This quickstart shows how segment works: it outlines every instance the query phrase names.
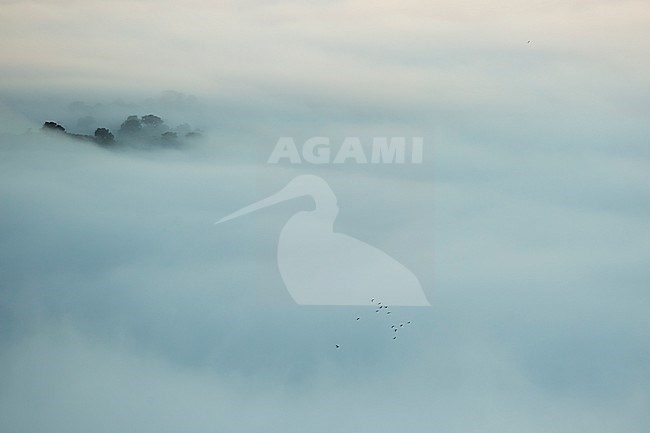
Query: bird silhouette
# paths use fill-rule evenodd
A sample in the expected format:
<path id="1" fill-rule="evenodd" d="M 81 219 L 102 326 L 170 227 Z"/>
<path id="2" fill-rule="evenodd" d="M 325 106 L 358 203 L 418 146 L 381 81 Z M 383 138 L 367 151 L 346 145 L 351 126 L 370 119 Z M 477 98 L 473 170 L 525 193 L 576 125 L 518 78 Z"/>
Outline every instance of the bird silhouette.
<path id="1" fill-rule="evenodd" d="M 408 269 L 396 260 L 377 248 L 345 234 L 334 232 L 333 225 L 339 212 L 336 196 L 325 180 L 315 175 L 302 175 L 294 178 L 279 192 L 239 210 L 219 220 L 218 224 L 284 201 L 303 196 L 311 196 L 315 204 L 314 210 L 298 212 L 289 219 L 282 229 L 279 238 L 277 252 L 277 261 L 280 274 L 289 293 L 297 304 L 306 305 L 371 305 L 374 298 L 369 294 L 374 293 L 392 305 L 430 306 L 417 277 Z"/>

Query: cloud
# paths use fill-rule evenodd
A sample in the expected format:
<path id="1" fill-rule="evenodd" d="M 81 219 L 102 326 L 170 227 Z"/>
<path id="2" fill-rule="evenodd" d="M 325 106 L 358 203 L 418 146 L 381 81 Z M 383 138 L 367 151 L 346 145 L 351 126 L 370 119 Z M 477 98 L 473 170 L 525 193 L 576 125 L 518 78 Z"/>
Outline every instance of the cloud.
<path id="1" fill-rule="evenodd" d="M 647 34 L 644 18 L 648 12 L 642 1 L 612 5 L 606 2 L 557 2 L 543 7 L 531 2 L 407 2 L 398 6 L 357 1 L 301 4 L 293 1 L 269 2 L 225 2 L 217 6 L 203 0 L 186 3 L 140 1 L 115 3 L 63 1 L 59 2 L 21 2 L 5 5 L 3 32 L 5 89 L 30 87 L 39 79 L 41 88 L 109 92 L 120 90 L 142 95 L 172 88 L 216 96 L 285 99 L 299 94 L 303 102 L 358 105 L 398 104 L 400 108 L 429 105 L 432 98 L 442 104 L 465 108 L 467 104 L 528 105 L 542 98 L 565 99 L 569 93 L 600 102 L 625 87 L 647 86 L 647 63 L 642 55 Z"/>
<path id="2" fill-rule="evenodd" d="M 302 2 L 132 2 L 2 2 L 0 120 L 0 426 L 21 431 L 302 431 L 518 431 L 648 431 L 648 311 L 647 142 L 647 6 L 642 2 L 433 2 L 370 3 L 366 1 Z M 314 205 L 308 197 L 286 202 L 217 227 L 216 220 L 278 190 L 298 174 L 315 174 L 329 181 L 341 208 L 334 229 L 382 249 L 417 274 L 433 307 L 424 309 L 394 309 L 395 321 L 412 320 L 414 325 L 393 342 L 386 316 L 350 307 L 299 307 L 292 303 L 276 267 L 277 237 L 289 217 Z M 357 136 L 366 147 L 375 136 L 425 137 L 424 164 L 394 165 L 265 164 L 281 136 L 293 136 L 299 145 L 312 136 L 328 136 L 336 149 L 345 136 Z M 87 116 L 115 132 L 127 115 L 160 115 L 170 127 L 185 123 L 206 131 L 204 140 L 176 149 L 110 151 L 91 144 L 40 135 L 37 131 L 44 121 L 55 121 L 76 133 Z"/>
<path id="3" fill-rule="evenodd" d="M 286 293 L 274 262 L 277 233 L 291 213 L 312 206 L 307 199 L 283 204 L 225 227 L 213 225 L 218 218 L 275 190 L 305 168 L 259 165 L 253 156 L 236 165 L 219 160 L 219 151 L 112 152 L 86 144 L 27 135 L 2 142 L 3 249 L 2 290 L 5 331 L 2 336 L 3 424 L 34 431 L 79 429 L 102 420 L 113 429 L 163 430 L 228 428 L 237 431 L 270 429 L 327 431 L 345 426 L 360 431 L 391 431 L 407 424 L 416 432 L 435 427 L 452 432 L 487 426 L 499 430 L 547 431 L 552 428 L 603 432 L 615 427 L 642 432 L 647 422 L 641 409 L 648 398 L 644 383 L 647 330 L 643 281 L 644 228 L 635 208 L 621 207 L 602 213 L 580 203 L 553 202 L 547 194 L 527 196 L 508 187 L 518 177 L 497 164 L 516 165 L 521 156 L 496 157 L 492 182 L 465 172 L 437 185 L 427 176 L 384 177 L 352 168 L 322 168 L 339 198 L 340 213 L 336 229 L 384 249 L 417 273 L 434 306 L 426 310 L 396 309 L 396 320 L 411 319 L 418 325 L 391 341 L 389 323 L 368 309 L 296 307 Z M 624 164 L 628 177 L 613 176 L 626 187 L 639 180 Z M 429 171 L 431 163 L 403 169 L 410 172 Z M 537 167 L 553 168 L 552 160 L 539 159 Z M 551 182 L 548 187 L 558 192 L 567 186 Z"/>

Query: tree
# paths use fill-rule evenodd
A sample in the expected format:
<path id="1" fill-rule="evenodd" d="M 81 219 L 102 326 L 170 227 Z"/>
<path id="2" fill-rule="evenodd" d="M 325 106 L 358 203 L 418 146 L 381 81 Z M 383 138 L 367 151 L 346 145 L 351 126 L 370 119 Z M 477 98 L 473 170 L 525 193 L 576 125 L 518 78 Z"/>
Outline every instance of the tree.
<path id="1" fill-rule="evenodd" d="M 159 117 L 152 114 L 148 114 L 148 115 L 143 116 L 141 121 L 142 125 L 155 128 L 162 126 L 163 122 L 163 120 Z"/>
<path id="2" fill-rule="evenodd" d="M 110 145 L 114 143 L 114 135 L 106 128 L 97 128 L 94 134 L 96 143 L 103 145 Z"/>
<path id="3" fill-rule="evenodd" d="M 118 132 L 122 135 L 134 135 L 139 133 L 142 129 L 142 123 L 140 119 L 135 115 L 131 115 L 122 123 Z"/>
<path id="4" fill-rule="evenodd" d="M 167 131 L 169 132 L 166 132 L 161 135 L 163 145 L 164 144 L 176 144 L 178 140 L 178 137 L 176 133 L 171 131 Z"/>
<path id="5" fill-rule="evenodd" d="M 41 129 L 42 131 L 46 132 L 65 133 L 65 128 L 57 123 L 49 121 L 44 123 Z"/>
<path id="6" fill-rule="evenodd" d="M 189 133 L 192 131 L 192 127 L 188 124 L 184 123 L 179 125 L 174 128 L 174 131 L 180 136 L 184 137 Z"/>

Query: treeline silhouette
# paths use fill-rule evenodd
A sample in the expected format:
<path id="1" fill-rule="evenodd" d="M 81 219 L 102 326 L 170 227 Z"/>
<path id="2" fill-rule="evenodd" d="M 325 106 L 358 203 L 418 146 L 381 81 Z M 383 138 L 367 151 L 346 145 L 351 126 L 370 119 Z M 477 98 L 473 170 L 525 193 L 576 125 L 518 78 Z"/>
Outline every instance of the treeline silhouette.
<path id="1" fill-rule="evenodd" d="M 75 139 L 93 143 L 105 147 L 110 147 L 122 145 L 131 145 L 140 147 L 144 145 L 155 146 L 177 146 L 188 140 L 194 140 L 202 137 L 202 132 L 193 129 L 187 124 L 180 125 L 173 129 L 169 128 L 159 116 L 149 114 L 143 116 L 131 115 L 123 122 L 115 135 L 107 128 L 97 128 L 93 135 L 69 133 L 63 126 L 56 122 L 46 121 L 41 128 L 43 133 L 60 134 Z"/>

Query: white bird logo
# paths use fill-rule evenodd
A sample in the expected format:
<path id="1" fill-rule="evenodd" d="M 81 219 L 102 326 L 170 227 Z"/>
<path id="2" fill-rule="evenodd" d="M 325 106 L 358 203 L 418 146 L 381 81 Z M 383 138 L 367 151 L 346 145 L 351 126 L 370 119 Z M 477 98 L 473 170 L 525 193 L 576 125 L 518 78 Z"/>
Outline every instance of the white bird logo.
<path id="1" fill-rule="evenodd" d="M 355 238 L 333 231 L 333 225 L 338 213 L 337 198 L 326 181 L 316 175 L 302 175 L 294 178 L 279 192 L 235 212 L 219 220 L 218 224 L 284 201 L 303 196 L 312 196 L 316 206 L 314 210 L 298 212 L 290 218 L 281 231 L 278 244 L 277 259 L 279 271 L 288 291 L 296 303 L 302 305 L 372 305 L 371 299 L 378 298 L 391 305 L 416 306 L 426 306 L 430 305 L 416 276 L 403 265 L 379 249 Z"/>

